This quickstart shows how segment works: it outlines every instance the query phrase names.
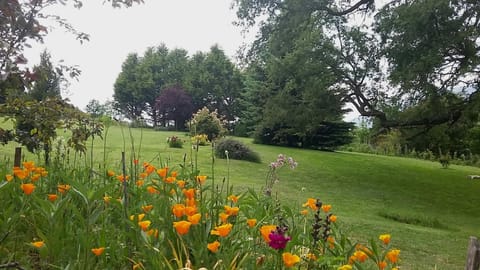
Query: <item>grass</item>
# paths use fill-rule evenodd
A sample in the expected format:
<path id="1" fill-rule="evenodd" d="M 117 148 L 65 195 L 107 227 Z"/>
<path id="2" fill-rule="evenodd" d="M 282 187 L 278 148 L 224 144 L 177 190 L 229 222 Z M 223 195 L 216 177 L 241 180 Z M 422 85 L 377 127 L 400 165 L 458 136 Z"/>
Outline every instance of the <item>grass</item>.
<path id="1" fill-rule="evenodd" d="M 325 203 L 333 205 L 333 212 L 339 217 L 338 221 L 346 231 L 364 241 L 370 238 L 377 238 L 379 234 L 390 233 L 396 247 L 402 250 L 401 256 L 403 269 L 464 269 L 469 236 L 480 236 L 478 208 L 480 204 L 480 181 L 467 179 L 467 175 L 480 173 L 480 168 L 452 165 L 446 170 L 438 163 L 406 158 L 380 156 L 354 153 L 326 152 L 261 145 L 252 144 L 251 139 L 236 137 L 261 155 L 262 164 L 233 160 L 212 159 L 212 146 L 202 146 L 197 151 L 189 147 L 189 143 L 184 144 L 184 148 L 168 148 L 166 137 L 177 136 L 182 139 L 189 140 L 188 136 L 181 132 L 160 132 L 144 129 L 131 129 L 112 126 L 104 140 L 96 139 L 93 148 L 93 162 L 90 162 L 90 152 L 84 157 L 76 157 L 76 162 L 88 165 L 94 164 L 93 169 L 101 173 L 104 168 L 98 164 L 105 164 L 107 168 L 120 169 L 121 152 L 125 150 L 128 161 L 132 162 L 134 158 L 139 160 L 167 164 L 173 168 L 178 167 L 185 155 L 192 162 L 191 155 L 197 155 L 201 172 L 217 179 L 228 178 L 237 190 L 252 187 L 259 191 L 264 184 L 268 164 L 280 153 L 294 157 L 300 165 L 293 171 L 285 168 L 280 171 L 280 182 L 274 186 L 274 192 L 285 204 L 298 205 L 310 197 L 319 198 Z M 5 157 L 4 162 L 9 163 L 16 145 L 10 144 L 0 149 L 0 153 Z M 26 159 L 36 158 L 26 153 Z M 104 153 L 104 141 L 107 146 Z"/>

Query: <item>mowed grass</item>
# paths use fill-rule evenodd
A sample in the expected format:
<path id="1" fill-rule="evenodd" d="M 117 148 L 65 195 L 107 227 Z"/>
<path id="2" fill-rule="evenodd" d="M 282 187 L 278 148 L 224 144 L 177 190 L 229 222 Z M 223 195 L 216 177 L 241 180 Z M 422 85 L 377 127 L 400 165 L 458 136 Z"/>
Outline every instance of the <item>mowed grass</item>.
<path id="1" fill-rule="evenodd" d="M 107 169 L 121 170 L 121 151 L 126 153 L 127 166 L 131 166 L 134 157 L 140 160 L 140 164 L 145 160 L 156 165 L 167 164 L 171 168 L 178 168 L 185 158 L 185 163 L 189 166 L 195 166 L 195 159 L 202 174 L 208 174 L 210 181 L 214 176 L 216 183 L 229 182 L 238 193 L 250 187 L 260 191 L 264 184 L 269 163 L 275 160 L 280 153 L 293 157 L 299 164 L 297 169 L 282 168 L 279 174 L 281 181 L 274 186 L 274 193 L 282 203 L 300 210 L 301 205 L 308 197 L 319 198 L 325 203 L 333 205 L 332 211 L 339 217 L 337 223 L 355 240 L 364 242 L 371 238 L 377 239 L 379 234 L 390 233 L 394 247 L 401 249 L 401 261 L 402 269 L 464 269 L 469 236 L 480 236 L 480 181 L 467 179 L 467 175 L 480 174 L 480 168 L 453 165 L 444 170 L 439 163 L 406 158 L 379 156 L 355 153 L 327 152 L 252 144 L 251 138 L 234 138 L 247 144 L 262 157 L 262 163 L 252 163 L 243 161 L 212 159 L 212 146 L 202 146 L 197 151 L 191 147 L 188 135 L 182 132 L 160 132 L 147 129 L 132 129 L 113 126 L 108 129 L 108 133 L 103 141 L 97 138 L 85 157 L 77 157 L 76 161 L 83 166 L 90 165 L 90 150 L 93 150 L 93 169 L 102 173 L 104 162 Z M 187 141 L 182 149 L 168 148 L 166 137 L 175 135 Z M 12 158 L 14 145 L 10 144 L 1 149 L 1 155 Z M 26 159 L 36 158 L 27 154 Z"/>

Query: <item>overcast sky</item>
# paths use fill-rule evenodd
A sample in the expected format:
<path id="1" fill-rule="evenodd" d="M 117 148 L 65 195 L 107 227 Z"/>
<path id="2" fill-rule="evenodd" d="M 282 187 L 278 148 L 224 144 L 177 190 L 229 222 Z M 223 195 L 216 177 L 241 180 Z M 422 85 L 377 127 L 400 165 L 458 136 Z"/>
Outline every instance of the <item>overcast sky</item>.
<path id="1" fill-rule="evenodd" d="M 193 54 L 199 51 L 207 52 L 213 44 L 218 44 L 233 61 L 237 51 L 244 42 L 250 43 L 256 33 L 251 33 L 245 38 L 241 32 L 242 28 L 232 25 L 236 19 L 235 11 L 230 8 L 231 0 L 146 0 L 144 4 L 134 6 L 130 8 L 113 9 L 108 3 L 103 5 L 101 0 L 86 0 L 83 7 L 79 9 L 63 6 L 55 6 L 50 13 L 59 15 L 65 18 L 78 30 L 90 34 L 90 41 L 82 44 L 71 34 L 58 27 L 51 29 L 45 40 L 45 44 L 34 44 L 34 47 L 25 53 L 31 65 L 39 62 L 39 54 L 46 47 L 51 54 L 54 63 L 63 59 L 67 65 L 78 65 L 82 72 L 77 82 L 73 80 L 68 91 L 62 95 L 69 98 L 72 103 L 81 109 L 93 98 L 102 102 L 113 97 L 113 85 L 121 69 L 121 65 L 129 53 L 137 52 L 142 56 L 147 47 L 159 45 L 163 42 L 169 49 L 182 48 Z"/>

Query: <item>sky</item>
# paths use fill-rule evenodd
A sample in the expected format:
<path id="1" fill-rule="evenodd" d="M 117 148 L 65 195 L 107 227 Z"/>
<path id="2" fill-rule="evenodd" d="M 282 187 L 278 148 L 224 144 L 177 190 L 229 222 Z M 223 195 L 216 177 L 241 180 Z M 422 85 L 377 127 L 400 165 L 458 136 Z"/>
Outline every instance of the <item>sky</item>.
<path id="1" fill-rule="evenodd" d="M 54 63 L 63 60 L 66 65 L 77 65 L 82 72 L 77 81 L 72 80 L 68 90 L 62 94 L 64 98 L 69 98 L 72 103 L 80 109 L 84 109 L 87 103 L 92 99 L 96 99 L 103 103 L 108 99 L 113 99 L 113 85 L 121 69 L 122 64 L 129 53 L 137 53 L 142 56 L 148 47 L 157 46 L 163 43 L 170 49 L 179 48 L 187 50 L 191 55 L 199 51 L 206 52 L 217 43 L 233 61 L 239 48 L 245 43 L 250 43 L 255 35 L 254 30 L 244 36 L 242 28 L 232 24 L 236 19 L 235 11 L 231 9 L 231 1 L 227 0 L 145 0 L 145 4 L 135 5 L 129 8 L 113 8 L 108 3 L 102 4 L 103 0 L 84 0 L 82 9 L 77 9 L 70 6 L 57 5 L 49 9 L 48 13 L 59 15 L 67 20 L 76 30 L 90 34 L 90 40 L 82 44 L 70 33 L 59 27 L 51 28 L 43 44 L 35 44 L 25 53 L 31 65 L 38 63 L 40 52 L 46 49 L 50 52 Z"/>

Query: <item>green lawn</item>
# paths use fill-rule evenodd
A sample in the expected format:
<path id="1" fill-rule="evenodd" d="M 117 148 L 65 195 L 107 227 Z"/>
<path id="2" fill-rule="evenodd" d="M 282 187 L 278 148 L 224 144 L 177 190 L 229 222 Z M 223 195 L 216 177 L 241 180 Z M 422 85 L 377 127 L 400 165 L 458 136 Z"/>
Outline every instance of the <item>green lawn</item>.
<path id="1" fill-rule="evenodd" d="M 301 204 L 309 197 L 319 198 L 324 202 L 333 205 L 332 211 L 339 217 L 338 222 L 343 229 L 362 241 L 372 238 L 377 238 L 379 234 L 390 233 L 395 247 L 401 249 L 402 269 L 464 269 L 469 236 L 480 236 L 480 216 L 478 212 L 480 204 L 480 181 L 467 179 L 467 175 L 480 173 L 480 168 L 451 165 L 448 169 L 443 169 L 439 163 L 405 158 L 380 156 L 353 153 L 323 152 L 252 144 L 250 139 L 238 138 L 260 154 L 262 160 L 261 164 L 231 160 L 228 167 L 226 160 L 216 159 L 213 167 L 211 155 L 213 149 L 209 146 L 200 147 L 199 151 L 192 150 L 188 141 L 182 149 L 168 148 L 166 138 L 174 135 L 189 140 L 184 132 L 157 132 L 152 130 L 120 128 L 115 126 L 109 129 L 105 142 L 107 146 L 104 153 L 104 141 L 97 139 L 93 147 L 94 169 L 103 170 L 98 164 L 106 163 L 106 167 L 117 170 L 120 168 L 121 153 L 124 149 L 128 161 L 133 160 L 132 145 L 140 162 L 144 161 L 168 163 L 169 167 L 176 167 L 183 162 L 183 155 L 187 154 L 187 162 L 192 160 L 192 155 L 198 155 L 199 165 L 201 172 L 217 179 L 229 178 L 230 183 L 234 184 L 236 190 L 253 187 L 259 190 L 263 186 L 269 163 L 280 153 L 291 156 L 298 161 L 298 168 L 294 170 L 283 168 L 280 172 L 280 182 L 274 186 L 274 191 L 283 203 L 294 206 Z M 0 153 L 6 157 L 3 162 L 12 157 L 14 145 L 10 144 L 1 148 Z M 77 156 L 77 162 L 84 162 L 90 165 L 90 161 Z M 27 154 L 27 158 L 33 157 Z"/>

